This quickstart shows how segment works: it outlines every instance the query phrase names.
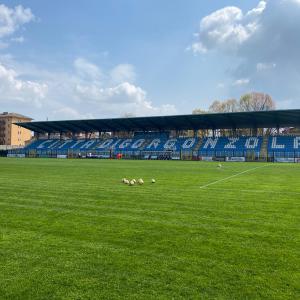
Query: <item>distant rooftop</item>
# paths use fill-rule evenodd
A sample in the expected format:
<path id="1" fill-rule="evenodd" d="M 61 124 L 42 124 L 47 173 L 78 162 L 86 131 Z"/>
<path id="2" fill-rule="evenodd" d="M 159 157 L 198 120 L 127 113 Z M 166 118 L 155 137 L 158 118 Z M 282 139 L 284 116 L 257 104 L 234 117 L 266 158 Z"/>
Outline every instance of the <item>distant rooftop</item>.
<path id="1" fill-rule="evenodd" d="M 12 112 L 11 113 L 7 112 L 2 112 L 4 113 L 0 113 L 0 118 L 7 117 L 11 117 L 18 118 L 22 119 L 33 120 L 32 118 L 25 116 L 24 115 Z"/>

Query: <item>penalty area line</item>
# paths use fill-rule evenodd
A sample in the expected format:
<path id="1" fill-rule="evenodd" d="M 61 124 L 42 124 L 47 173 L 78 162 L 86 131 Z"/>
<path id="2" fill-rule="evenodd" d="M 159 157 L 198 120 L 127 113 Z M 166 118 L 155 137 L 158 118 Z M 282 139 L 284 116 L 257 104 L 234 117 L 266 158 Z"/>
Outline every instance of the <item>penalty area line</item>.
<path id="1" fill-rule="evenodd" d="M 268 166 L 270 165 L 265 165 L 257 167 L 249 169 L 248 169 L 239 173 L 229 176 L 225 178 L 220 179 L 213 182 L 211 182 L 202 186 L 200 186 L 200 189 L 202 189 L 215 184 L 225 181 L 230 179 L 244 174 L 255 170 L 263 168 Z"/>

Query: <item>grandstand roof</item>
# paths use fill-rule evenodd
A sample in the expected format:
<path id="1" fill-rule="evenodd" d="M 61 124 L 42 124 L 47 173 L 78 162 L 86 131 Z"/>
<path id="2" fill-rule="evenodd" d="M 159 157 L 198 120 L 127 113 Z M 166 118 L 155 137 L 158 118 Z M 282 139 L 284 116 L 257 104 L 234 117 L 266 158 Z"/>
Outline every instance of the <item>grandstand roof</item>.
<path id="1" fill-rule="evenodd" d="M 79 132 L 94 132 L 131 131 L 151 131 L 174 130 L 220 129 L 259 128 L 294 127 L 300 126 L 300 109 L 295 109 L 291 110 L 281 110 L 254 112 L 215 113 L 169 116 L 140 117 L 124 118 L 97 119 L 79 120 L 53 121 L 46 121 L 18 123 L 18 125 L 39 133 Z"/>

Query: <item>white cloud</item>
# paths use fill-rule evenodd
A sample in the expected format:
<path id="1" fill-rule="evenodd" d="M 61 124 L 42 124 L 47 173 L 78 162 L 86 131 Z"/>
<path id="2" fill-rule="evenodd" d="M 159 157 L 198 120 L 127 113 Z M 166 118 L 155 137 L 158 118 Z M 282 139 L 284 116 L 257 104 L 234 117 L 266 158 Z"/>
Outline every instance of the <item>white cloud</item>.
<path id="1" fill-rule="evenodd" d="M 258 5 L 249 11 L 244 11 L 238 7 L 226 7 L 216 11 L 202 19 L 200 23 L 200 29 L 196 36 L 196 41 L 190 48 L 195 53 L 203 55 L 213 51 L 216 58 L 220 55 L 224 61 L 225 68 L 224 75 L 232 81 L 232 94 L 237 86 L 241 87 L 241 92 L 247 92 L 250 90 L 256 90 L 263 91 L 272 95 L 279 101 L 278 106 L 280 106 L 280 101 L 286 101 L 283 99 L 299 99 L 300 95 L 300 62 L 299 58 L 300 48 L 299 32 L 300 24 L 300 0 L 280 0 L 270 1 L 257 1 Z M 295 107 L 300 106 L 294 101 L 289 103 Z M 249 79 L 249 82 L 242 80 L 240 79 Z"/>
<path id="2" fill-rule="evenodd" d="M 188 51 L 192 50 L 194 54 L 201 53 L 206 53 L 207 51 L 207 50 L 204 45 L 200 42 L 196 42 L 194 43 L 190 46 L 185 49 Z"/>
<path id="3" fill-rule="evenodd" d="M 129 64 L 119 64 L 106 73 L 102 72 L 98 66 L 82 58 L 75 60 L 74 65 L 77 72 L 76 76 L 71 79 L 67 80 L 67 85 L 71 86 L 72 93 L 71 97 L 77 103 L 92 108 L 93 113 L 109 116 L 118 116 L 130 113 L 137 115 L 173 114 L 177 111 L 174 106 L 168 104 L 160 106 L 154 106 L 152 102 L 147 98 L 147 93 L 140 87 L 132 83 L 136 79 L 135 67 Z"/>
<path id="4" fill-rule="evenodd" d="M 62 119 L 66 117 L 73 119 L 89 119 L 94 118 L 94 115 L 90 113 L 86 114 L 83 114 L 79 112 L 75 109 L 71 107 L 65 106 L 62 105 L 61 107 L 54 110 L 50 112 L 50 116 Z"/>
<path id="5" fill-rule="evenodd" d="M 261 1 L 257 7 L 244 14 L 240 8 L 232 6 L 218 10 L 203 18 L 200 23 L 200 28 L 197 37 L 198 41 L 192 44 L 191 48 L 195 53 L 199 52 L 204 53 L 215 48 L 222 48 L 225 50 L 233 50 L 246 41 L 258 30 L 259 26 L 260 16 L 266 8 L 266 1 Z"/>
<path id="6" fill-rule="evenodd" d="M 146 94 L 141 88 L 131 84 L 127 82 L 125 82 L 118 85 L 112 87 L 102 88 L 97 85 L 93 85 L 85 82 L 85 85 L 79 84 L 75 86 L 75 90 L 77 95 L 85 101 L 88 101 L 96 103 L 107 102 L 110 104 L 122 104 L 122 102 L 126 102 L 130 103 L 132 102 L 139 103 L 143 102 L 146 98 Z"/>
<path id="7" fill-rule="evenodd" d="M 73 69 L 66 73 L 45 71 L 39 69 L 34 66 L 17 63 L 11 56 L 0 56 L 0 59 L 12 67 L 8 68 L 0 64 L 0 102 L 4 103 L 7 110 L 16 110 L 28 114 L 37 119 L 45 119 L 47 116 L 50 119 L 74 119 L 87 118 L 118 117 L 130 112 L 136 116 L 149 115 L 176 114 L 176 109 L 173 105 L 165 104 L 156 106 L 148 99 L 146 91 L 142 87 L 127 81 L 116 83 L 112 82 L 111 77 L 111 70 L 104 72 L 95 64 L 83 58 L 78 58 L 74 60 Z M 20 78 L 37 78 L 40 80 L 25 80 Z M 114 71 L 120 68 L 113 68 Z"/>
<path id="8" fill-rule="evenodd" d="M 241 79 L 237 79 L 233 84 L 233 86 L 239 86 L 248 85 L 250 81 L 251 80 L 247 78 L 243 78 Z"/>
<path id="9" fill-rule="evenodd" d="M 258 5 L 258 6 L 251 10 L 247 12 L 246 17 L 251 16 L 251 17 L 254 16 L 258 16 L 262 14 L 266 8 L 267 4 L 267 2 L 265 1 L 260 1 Z"/>
<path id="10" fill-rule="evenodd" d="M 258 72 L 263 71 L 269 70 L 275 68 L 276 68 L 276 63 L 257 63 L 256 68 Z"/>
<path id="11" fill-rule="evenodd" d="M 35 81 L 25 80 L 20 79 L 17 73 L 12 69 L 6 68 L 4 65 L 0 64 L 0 103 L 6 101 L 11 101 L 22 102 L 35 105 L 37 107 L 42 107 L 42 102 L 45 98 L 47 93 L 47 85 L 44 83 L 39 83 Z"/>
<path id="12" fill-rule="evenodd" d="M 5 4 L 0 4 L 0 38 L 6 37 L 13 34 L 25 24 L 30 22 L 34 20 L 35 18 L 30 9 L 28 8 L 24 8 L 20 5 L 15 7 L 16 8 L 10 8 L 4 5 Z"/>
<path id="13" fill-rule="evenodd" d="M 100 80 L 102 77 L 102 73 L 99 67 L 94 64 L 90 63 L 90 62 L 83 58 L 78 58 L 74 61 L 74 65 L 76 72 L 77 70 L 78 75 L 84 79 L 93 80 Z"/>
<path id="14" fill-rule="evenodd" d="M 18 37 L 12 38 L 11 37 L 11 41 L 14 42 L 19 43 L 23 43 L 25 40 L 23 36 Z"/>
<path id="15" fill-rule="evenodd" d="M 136 75 L 135 70 L 133 66 L 129 64 L 119 64 L 111 70 L 110 74 L 112 81 L 116 83 L 120 83 L 126 81 L 132 82 L 135 81 Z"/>
<path id="16" fill-rule="evenodd" d="M 300 6 L 300 0 L 282 0 L 285 2 L 289 2 L 290 1 L 296 4 L 299 4 Z"/>
<path id="17" fill-rule="evenodd" d="M 101 88 L 100 86 L 86 82 L 85 84 L 77 84 L 75 87 L 75 95 L 80 101 L 86 105 L 92 105 L 96 111 L 103 114 L 110 115 L 122 115 L 126 113 L 131 113 L 139 116 L 143 115 L 168 114 L 173 114 L 177 111 L 173 105 L 163 105 L 159 107 L 155 107 L 147 98 L 146 92 L 140 87 L 130 83 L 124 82 L 111 87 Z"/>

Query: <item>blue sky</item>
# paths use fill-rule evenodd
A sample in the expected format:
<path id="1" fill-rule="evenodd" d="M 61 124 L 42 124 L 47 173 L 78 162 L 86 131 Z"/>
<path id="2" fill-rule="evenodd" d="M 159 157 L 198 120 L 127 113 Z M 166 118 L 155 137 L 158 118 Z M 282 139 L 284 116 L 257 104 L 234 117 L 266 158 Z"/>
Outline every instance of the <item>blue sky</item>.
<path id="1" fill-rule="evenodd" d="M 238 98 L 245 92 L 258 91 L 269 93 L 277 102 L 280 108 L 298 108 L 300 90 L 298 84 L 300 77 L 298 55 L 300 48 L 298 29 L 300 25 L 300 0 L 250 1 L 193 1 L 116 0 L 106 1 L 86 0 L 42 1 L 38 0 L 18 1 L 0 1 L 0 106 L 2 111 L 14 111 L 32 116 L 35 120 L 116 117 L 129 113 L 136 115 L 150 115 L 191 113 L 194 108 L 207 108 L 212 101 L 217 99 Z"/>

